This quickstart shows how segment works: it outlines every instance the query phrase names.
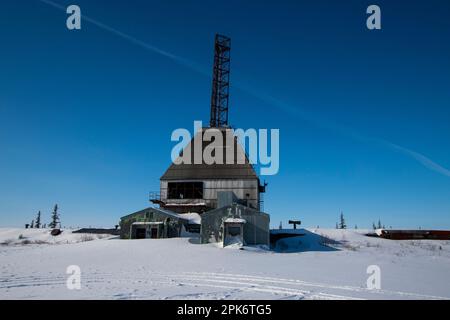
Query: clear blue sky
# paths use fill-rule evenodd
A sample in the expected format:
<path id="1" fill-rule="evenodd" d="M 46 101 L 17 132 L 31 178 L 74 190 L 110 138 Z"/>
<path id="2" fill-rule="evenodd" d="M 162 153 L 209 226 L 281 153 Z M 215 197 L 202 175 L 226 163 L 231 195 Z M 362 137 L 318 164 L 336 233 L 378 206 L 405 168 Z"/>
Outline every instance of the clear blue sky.
<path id="1" fill-rule="evenodd" d="M 232 125 L 241 128 L 280 128 L 280 174 L 267 178 L 266 211 L 270 213 L 273 227 L 290 218 L 300 218 L 306 226 L 334 227 L 342 209 L 350 226 L 367 227 L 380 218 L 385 225 L 396 227 L 450 228 L 450 1 L 440 1 L 184 1 L 117 1 L 53 0 L 63 6 L 78 4 L 89 19 L 82 22 L 82 31 L 67 31 L 65 11 L 38 0 L 2 0 L 0 11 L 0 226 L 24 226 L 40 209 L 47 223 L 53 204 L 59 203 L 64 226 L 112 226 L 124 215 L 148 206 L 147 192 L 159 189 L 159 178 L 170 163 L 171 133 L 176 127 L 192 128 L 194 120 L 208 121 L 211 84 L 210 76 L 214 35 L 217 31 L 232 38 L 232 80 L 230 117 Z M 382 9 L 382 31 L 368 31 L 365 25 L 367 6 L 375 3 Z"/>

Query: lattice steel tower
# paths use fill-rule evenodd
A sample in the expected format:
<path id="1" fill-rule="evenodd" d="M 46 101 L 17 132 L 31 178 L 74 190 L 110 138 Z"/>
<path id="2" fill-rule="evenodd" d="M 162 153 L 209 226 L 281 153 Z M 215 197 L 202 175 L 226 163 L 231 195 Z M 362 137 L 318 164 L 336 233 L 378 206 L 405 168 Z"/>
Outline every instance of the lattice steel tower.
<path id="1" fill-rule="evenodd" d="M 230 61 L 231 39 L 222 35 L 216 34 L 215 39 L 215 49 L 213 71 L 212 93 L 211 100 L 211 106 L 210 127 L 224 127 L 228 126 L 228 112 L 229 90 L 230 66 Z"/>

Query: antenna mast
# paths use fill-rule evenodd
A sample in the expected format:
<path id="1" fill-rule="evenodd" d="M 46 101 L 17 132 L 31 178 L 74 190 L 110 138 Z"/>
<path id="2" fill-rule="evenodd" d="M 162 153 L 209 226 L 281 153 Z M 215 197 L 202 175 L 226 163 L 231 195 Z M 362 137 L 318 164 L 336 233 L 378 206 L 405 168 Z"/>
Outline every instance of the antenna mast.
<path id="1" fill-rule="evenodd" d="M 230 60 L 231 38 L 222 35 L 216 34 L 215 39 L 215 48 L 213 74 L 211 104 L 210 127 L 224 127 L 228 126 L 228 112 L 229 90 L 230 64 Z"/>

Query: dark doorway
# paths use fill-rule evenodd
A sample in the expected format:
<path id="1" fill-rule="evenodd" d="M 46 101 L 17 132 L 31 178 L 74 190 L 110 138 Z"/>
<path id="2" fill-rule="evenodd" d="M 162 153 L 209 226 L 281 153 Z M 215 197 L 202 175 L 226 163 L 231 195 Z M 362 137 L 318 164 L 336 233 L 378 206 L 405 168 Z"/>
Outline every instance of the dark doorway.
<path id="1" fill-rule="evenodd" d="M 145 239 L 146 237 L 146 229 L 144 228 L 137 228 L 136 231 L 136 239 Z"/>
<path id="2" fill-rule="evenodd" d="M 151 237 L 152 239 L 156 239 L 158 235 L 158 229 L 156 228 L 151 228 Z"/>

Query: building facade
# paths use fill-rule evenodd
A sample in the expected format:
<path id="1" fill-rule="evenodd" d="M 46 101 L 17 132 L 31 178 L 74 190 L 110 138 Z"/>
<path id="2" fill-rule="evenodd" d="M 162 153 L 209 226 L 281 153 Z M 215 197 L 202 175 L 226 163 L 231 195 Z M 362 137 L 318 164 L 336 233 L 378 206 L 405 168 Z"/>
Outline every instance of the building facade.
<path id="1" fill-rule="evenodd" d="M 165 238 L 179 237 L 184 227 L 186 230 L 189 221 L 172 212 L 155 208 L 147 208 L 122 217 L 120 223 L 120 235 L 121 239 L 141 239 L 150 238 L 154 239 Z"/>
<path id="2" fill-rule="evenodd" d="M 236 203 L 235 203 L 206 212 L 202 215 L 201 232 L 200 230 L 201 243 L 220 243 L 224 246 L 232 244 L 253 245 L 270 245 L 270 218 L 268 214 L 256 210 Z"/>
<path id="3" fill-rule="evenodd" d="M 261 185 L 258 177 L 236 137 L 227 140 L 225 128 L 218 129 L 204 128 L 201 134 L 197 133 L 190 143 L 184 148 L 180 155 L 180 159 L 184 153 L 189 152 L 190 163 L 172 163 L 160 179 L 160 195 L 157 199 L 153 199 L 153 203 L 157 203 L 163 208 L 180 213 L 189 212 L 197 212 L 201 213 L 218 208 L 218 193 L 222 191 L 232 191 L 236 197 L 236 202 L 257 210 L 261 209 L 262 199 L 261 195 L 265 190 L 265 186 Z M 220 147 L 222 151 L 222 163 L 207 164 L 202 157 L 200 164 L 195 162 L 195 145 L 198 138 L 202 156 L 210 145 L 201 138 L 207 129 L 219 131 L 223 137 Z M 233 162 L 228 165 L 226 155 L 231 148 Z"/>

